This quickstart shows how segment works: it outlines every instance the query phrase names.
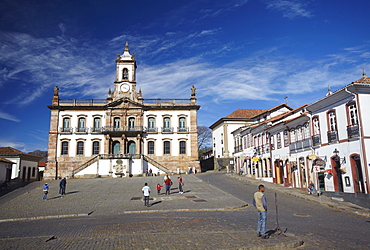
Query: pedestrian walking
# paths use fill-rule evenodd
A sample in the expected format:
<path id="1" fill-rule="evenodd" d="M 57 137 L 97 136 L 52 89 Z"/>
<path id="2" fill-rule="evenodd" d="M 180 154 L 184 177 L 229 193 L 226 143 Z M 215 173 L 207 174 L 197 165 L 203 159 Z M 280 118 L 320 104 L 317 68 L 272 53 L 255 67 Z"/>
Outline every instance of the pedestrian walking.
<path id="1" fill-rule="evenodd" d="M 158 183 L 156 187 L 157 193 L 159 196 L 161 192 L 161 188 L 164 187 Z"/>
<path id="2" fill-rule="evenodd" d="M 64 177 L 59 183 L 59 188 L 60 186 L 59 193 L 59 194 L 64 195 L 65 195 L 66 185 L 67 181 L 66 183 L 66 178 Z"/>
<path id="3" fill-rule="evenodd" d="M 47 196 L 49 188 L 49 184 L 47 183 L 45 183 L 43 189 L 43 199 L 44 201 L 47 200 Z"/>
<path id="4" fill-rule="evenodd" d="M 164 181 L 167 181 L 165 180 L 169 178 L 168 174 L 167 173 L 164 177 Z"/>
<path id="5" fill-rule="evenodd" d="M 166 195 L 170 195 L 170 190 L 172 183 L 173 185 L 172 181 L 168 176 L 167 174 L 167 179 L 165 179 L 164 184 L 165 182 L 166 190 Z"/>
<path id="6" fill-rule="evenodd" d="M 179 193 L 182 194 L 183 194 L 183 181 L 181 175 L 178 177 L 178 181 Z"/>
<path id="7" fill-rule="evenodd" d="M 147 183 L 145 183 L 143 189 L 142 187 L 142 192 L 144 196 L 144 205 L 149 207 L 149 202 L 150 192 L 151 190 Z"/>
<path id="8" fill-rule="evenodd" d="M 267 205 L 266 198 L 264 194 L 265 188 L 262 184 L 258 186 L 258 191 L 254 193 L 253 204 L 256 208 L 258 212 L 258 222 L 257 229 L 256 234 L 257 232 L 257 237 L 260 237 L 264 239 L 268 239 L 269 237 L 266 233 L 266 227 L 267 209 Z"/>

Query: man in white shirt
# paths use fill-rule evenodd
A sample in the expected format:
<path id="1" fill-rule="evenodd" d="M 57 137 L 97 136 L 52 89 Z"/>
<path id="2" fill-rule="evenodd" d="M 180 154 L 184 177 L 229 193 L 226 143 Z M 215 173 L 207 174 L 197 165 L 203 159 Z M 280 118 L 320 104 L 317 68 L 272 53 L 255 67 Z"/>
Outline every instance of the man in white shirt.
<path id="1" fill-rule="evenodd" d="M 144 205 L 149 207 L 150 206 L 149 203 L 149 198 L 151 189 L 150 188 L 146 182 L 143 188 L 142 187 L 142 192 L 144 195 Z"/>

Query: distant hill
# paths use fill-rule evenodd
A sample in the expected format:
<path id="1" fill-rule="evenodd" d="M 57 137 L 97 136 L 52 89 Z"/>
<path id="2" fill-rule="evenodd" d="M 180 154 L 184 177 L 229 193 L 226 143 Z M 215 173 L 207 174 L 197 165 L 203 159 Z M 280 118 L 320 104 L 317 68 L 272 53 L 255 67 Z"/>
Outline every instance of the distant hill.
<path id="1" fill-rule="evenodd" d="M 39 161 L 42 162 L 46 162 L 47 160 L 48 152 L 46 151 L 35 150 L 35 151 L 30 152 L 27 154 L 36 155 L 34 156 L 39 156 L 44 157 Z"/>

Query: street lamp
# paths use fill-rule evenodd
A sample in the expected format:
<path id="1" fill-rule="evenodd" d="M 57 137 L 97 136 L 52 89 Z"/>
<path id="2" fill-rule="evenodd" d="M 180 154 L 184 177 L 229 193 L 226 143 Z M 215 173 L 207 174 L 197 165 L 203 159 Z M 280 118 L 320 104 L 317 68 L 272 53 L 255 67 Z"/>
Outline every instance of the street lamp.
<path id="1" fill-rule="evenodd" d="M 333 154 L 335 154 L 335 156 L 338 156 L 339 152 L 336 147 L 335 150 L 334 149 Z"/>

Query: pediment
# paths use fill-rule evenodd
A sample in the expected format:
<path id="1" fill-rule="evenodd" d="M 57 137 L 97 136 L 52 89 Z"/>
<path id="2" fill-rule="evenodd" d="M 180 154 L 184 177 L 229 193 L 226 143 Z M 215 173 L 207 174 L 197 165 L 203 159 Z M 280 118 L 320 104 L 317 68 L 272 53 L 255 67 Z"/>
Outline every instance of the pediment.
<path id="1" fill-rule="evenodd" d="M 143 106 L 143 105 L 130 99 L 126 97 L 122 97 L 124 98 L 120 98 L 108 104 L 107 105 L 108 108 L 142 108 Z"/>

